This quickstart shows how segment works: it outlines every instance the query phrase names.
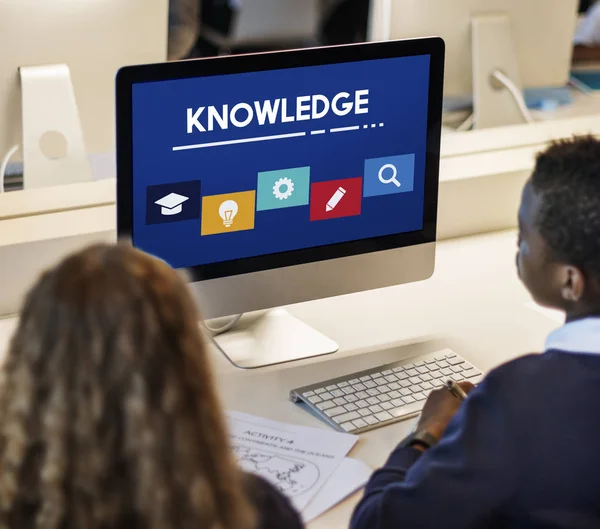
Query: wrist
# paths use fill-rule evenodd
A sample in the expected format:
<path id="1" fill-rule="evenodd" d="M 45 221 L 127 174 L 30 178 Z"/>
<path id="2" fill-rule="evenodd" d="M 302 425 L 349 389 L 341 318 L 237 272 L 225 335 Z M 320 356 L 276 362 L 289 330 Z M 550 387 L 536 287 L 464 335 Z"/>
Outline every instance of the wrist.
<path id="1" fill-rule="evenodd" d="M 417 429 L 417 430 L 408 435 L 400 444 L 400 447 L 407 448 L 413 448 L 421 452 L 423 452 L 432 447 L 438 442 L 438 438 L 432 435 L 427 431 L 423 429 Z"/>

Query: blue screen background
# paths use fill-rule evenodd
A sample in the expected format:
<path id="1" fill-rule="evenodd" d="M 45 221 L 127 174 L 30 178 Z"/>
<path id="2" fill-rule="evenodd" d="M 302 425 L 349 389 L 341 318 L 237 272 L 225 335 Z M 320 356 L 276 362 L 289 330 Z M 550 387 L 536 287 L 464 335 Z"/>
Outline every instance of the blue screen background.
<path id="1" fill-rule="evenodd" d="M 430 59 L 428 55 L 268 71 L 137 84 L 133 86 L 133 242 L 135 246 L 163 259 L 176 268 L 194 266 L 420 230 L 423 224 L 425 161 Z M 413 192 L 363 198 L 361 215 L 315 222 L 309 221 L 310 205 L 255 212 L 255 230 L 200 236 L 200 219 L 146 225 L 146 192 L 148 186 L 200 179 L 202 196 L 256 190 L 258 172 L 306 166 L 311 166 L 311 183 L 363 176 L 365 159 L 398 155 L 415 154 L 415 178 Z M 294 112 L 295 97 L 316 94 L 332 97 L 340 91 L 351 92 L 369 88 L 369 114 L 340 116 L 330 113 L 324 119 L 260 126 L 254 122 L 246 128 L 187 134 L 186 108 L 228 104 L 231 109 L 236 103 L 288 97 L 288 115 Z M 313 130 L 359 125 L 362 129 L 355 131 L 202 149 L 173 152 L 172 146 Z M 381 122 L 385 127 L 363 129 L 361 125 Z"/>

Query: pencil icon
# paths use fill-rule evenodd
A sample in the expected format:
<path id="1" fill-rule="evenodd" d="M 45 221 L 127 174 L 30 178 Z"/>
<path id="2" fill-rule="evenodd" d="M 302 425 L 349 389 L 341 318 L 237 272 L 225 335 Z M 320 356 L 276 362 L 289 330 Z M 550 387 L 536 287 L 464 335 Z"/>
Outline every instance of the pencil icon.
<path id="1" fill-rule="evenodd" d="M 344 196 L 346 192 L 346 191 L 343 187 L 339 187 L 332 196 L 329 200 L 326 205 L 326 212 L 332 211 L 338 204 Z"/>

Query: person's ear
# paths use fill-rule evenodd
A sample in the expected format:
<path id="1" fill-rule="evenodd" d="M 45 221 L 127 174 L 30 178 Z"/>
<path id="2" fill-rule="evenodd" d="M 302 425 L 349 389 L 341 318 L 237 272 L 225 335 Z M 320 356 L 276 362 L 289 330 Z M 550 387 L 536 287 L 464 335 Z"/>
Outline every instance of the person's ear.
<path id="1" fill-rule="evenodd" d="M 564 300 L 569 303 L 575 303 L 581 300 L 584 294 L 585 288 L 585 278 L 583 273 L 577 267 L 571 266 L 565 266 L 562 271 L 562 278 L 561 295 Z"/>

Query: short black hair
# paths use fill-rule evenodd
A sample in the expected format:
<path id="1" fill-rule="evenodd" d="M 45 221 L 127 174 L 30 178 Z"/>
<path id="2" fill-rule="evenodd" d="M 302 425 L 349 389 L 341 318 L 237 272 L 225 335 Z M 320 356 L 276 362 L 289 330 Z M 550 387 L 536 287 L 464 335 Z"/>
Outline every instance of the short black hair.
<path id="1" fill-rule="evenodd" d="M 534 171 L 529 182 L 536 194 L 542 201 L 533 223 L 551 250 L 553 258 L 576 266 L 581 269 L 583 273 L 600 280 L 600 140 L 590 136 L 581 136 L 555 142 L 546 150 L 538 155 Z"/>

